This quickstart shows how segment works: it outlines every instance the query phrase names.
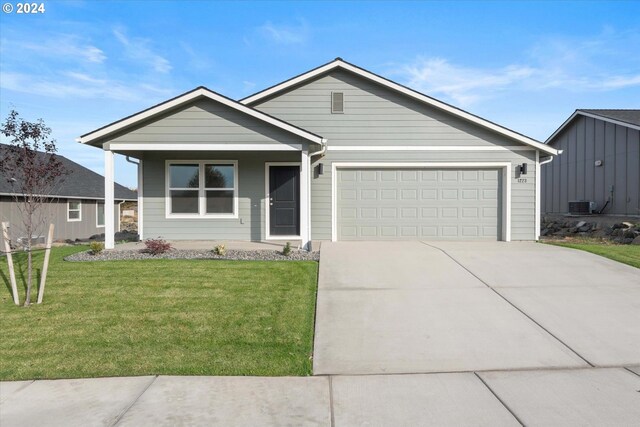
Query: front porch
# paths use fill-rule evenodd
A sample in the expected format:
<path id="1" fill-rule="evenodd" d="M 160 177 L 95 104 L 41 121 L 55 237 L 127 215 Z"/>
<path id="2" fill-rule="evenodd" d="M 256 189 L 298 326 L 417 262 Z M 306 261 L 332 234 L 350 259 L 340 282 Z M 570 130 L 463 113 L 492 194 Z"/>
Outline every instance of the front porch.
<path id="1" fill-rule="evenodd" d="M 158 144 L 140 144 L 134 147 L 130 143 L 125 147 L 115 143 L 106 143 L 105 148 L 105 200 L 108 207 L 113 194 L 114 170 L 113 156 L 117 153 L 135 159 L 138 164 L 138 218 L 140 239 L 157 238 L 173 241 L 178 245 L 194 246 L 193 242 L 201 241 L 205 245 L 215 241 L 238 242 L 264 242 L 274 244 L 283 244 L 288 241 L 295 247 L 310 249 L 310 158 L 307 146 L 282 144 L 277 151 L 272 144 L 267 150 L 246 149 L 237 144 L 232 151 L 222 144 L 204 144 L 186 149 L 176 144 L 174 149 Z M 115 249 L 114 233 L 115 224 L 107 220 L 105 226 L 105 248 Z"/>
<path id="2" fill-rule="evenodd" d="M 160 237 L 170 240 L 225 240 L 260 241 L 276 239 L 299 240 L 306 249 L 310 240 L 310 157 L 324 152 L 326 139 L 202 87 L 198 88 L 82 136 L 77 141 L 104 149 L 106 222 L 105 227 L 105 248 L 114 249 L 114 227 L 113 217 L 114 183 L 114 153 L 137 159 L 138 175 L 139 232 L 141 239 Z M 269 172 L 278 165 L 299 166 L 299 171 L 282 180 Z M 283 186 L 288 186 L 289 205 L 273 196 Z M 274 179 L 279 182 L 275 187 L 270 183 Z"/>

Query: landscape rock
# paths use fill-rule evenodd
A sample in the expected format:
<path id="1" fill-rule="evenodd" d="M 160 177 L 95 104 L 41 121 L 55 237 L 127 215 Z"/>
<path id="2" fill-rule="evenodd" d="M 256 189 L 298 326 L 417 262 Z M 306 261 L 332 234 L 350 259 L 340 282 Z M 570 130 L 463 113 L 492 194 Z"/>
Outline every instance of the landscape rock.
<path id="1" fill-rule="evenodd" d="M 541 224 L 541 236 L 548 238 L 562 238 L 574 236 L 587 239 L 591 238 L 606 239 L 621 244 L 640 244 L 640 223 L 624 221 L 614 223 L 612 219 L 601 217 L 595 217 L 593 221 L 586 219 L 578 221 L 570 219 L 564 218 L 543 217 Z"/>
<path id="2" fill-rule="evenodd" d="M 631 244 L 636 245 L 640 245 L 640 236 L 639 236 L 635 238 L 634 238 L 631 243 Z"/>
<path id="3" fill-rule="evenodd" d="M 154 255 L 138 250 L 104 250 L 98 254 L 92 254 L 91 251 L 85 251 L 73 254 L 63 258 L 67 261 L 103 261 L 126 260 L 167 259 L 198 259 L 221 260 L 237 260 L 284 261 L 318 261 L 320 257 L 320 252 L 309 252 L 302 250 L 292 250 L 288 256 L 282 255 L 281 251 L 273 250 L 227 250 L 224 256 L 217 255 L 211 250 L 180 250 L 174 249 L 159 255 Z"/>

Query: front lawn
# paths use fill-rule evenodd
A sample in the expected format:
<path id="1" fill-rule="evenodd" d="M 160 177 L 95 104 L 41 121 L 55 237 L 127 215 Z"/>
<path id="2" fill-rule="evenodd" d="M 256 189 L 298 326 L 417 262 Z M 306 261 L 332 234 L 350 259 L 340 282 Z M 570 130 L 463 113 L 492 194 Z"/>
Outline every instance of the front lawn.
<path id="1" fill-rule="evenodd" d="M 64 247 L 53 249 L 43 305 L 26 308 L 14 306 L 10 295 L 6 259 L 0 256 L 0 279 L 6 284 L 0 290 L 0 314 L 2 329 L 0 340 L 0 380 L 148 375 L 259 375 L 270 376 L 310 374 L 318 264 L 314 262 L 285 262 L 186 260 L 163 260 L 88 262 L 77 263 L 64 261 L 62 257 L 87 248 Z M 25 257 L 21 254 L 13 259 L 26 265 Z M 43 260 L 40 253 L 35 261 L 39 269 Z M 32 299 L 36 300 L 37 290 L 34 286 Z"/>
<path id="2" fill-rule="evenodd" d="M 548 241 L 546 243 L 583 250 L 615 260 L 635 267 L 640 268 L 640 245 L 623 245 L 597 241 L 567 241 Z"/>

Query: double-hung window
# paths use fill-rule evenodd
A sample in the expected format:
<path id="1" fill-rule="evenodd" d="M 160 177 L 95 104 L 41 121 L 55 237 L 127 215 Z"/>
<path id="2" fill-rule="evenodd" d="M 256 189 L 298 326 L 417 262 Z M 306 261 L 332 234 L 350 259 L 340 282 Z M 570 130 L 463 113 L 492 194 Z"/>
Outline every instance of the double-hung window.
<path id="1" fill-rule="evenodd" d="M 82 221 L 81 202 L 78 200 L 69 200 L 67 203 L 67 222 L 77 222 Z"/>
<path id="2" fill-rule="evenodd" d="M 96 202 L 96 227 L 104 227 L 105 225 L 105 206 L 104 202 Z"/>
<path id="3" fill-rule="evenodd" d="M 237 180 L 237 161 L 167 161 L 167 217 L 209 217 L 232 218 L 237 217 L 237 203 L 238 199 Z"/>

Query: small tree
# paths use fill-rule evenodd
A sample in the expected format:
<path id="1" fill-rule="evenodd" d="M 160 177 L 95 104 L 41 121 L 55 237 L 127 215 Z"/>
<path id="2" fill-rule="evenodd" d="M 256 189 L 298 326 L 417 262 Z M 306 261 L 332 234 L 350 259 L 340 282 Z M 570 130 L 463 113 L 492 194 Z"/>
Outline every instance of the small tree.
<path id="1" fill-rule="evenodd" d="M 51 138 L 51 129 L 47 127 L 42 119 L 34 123 L 26 121 L 20 118 L 18 112 L 11 110 L 0 131 L 8 139 L 9 145 L 3 148 L 0 157 L 0 169 L 3 179 L 8 179 L 12 186 L 12 196 L 21 215 L 22 224 L 26 239 L 20 243 L 27 252 L 28 262 L 28 272 L 25 306 L 30 305 L 33 280 L 32 237 L 42 232 L 42 228 L 48 221 L 51 214 L 49 203 L 53 201 L 56 190 L 62 182 L 66 173 L 65 167 L 55 154 L 56 150 L 55 140 Z"/>

